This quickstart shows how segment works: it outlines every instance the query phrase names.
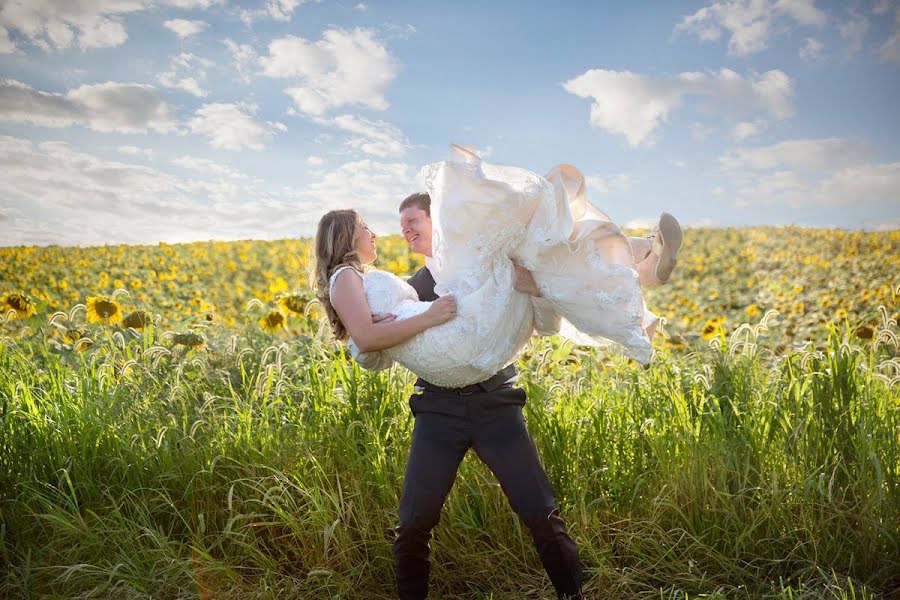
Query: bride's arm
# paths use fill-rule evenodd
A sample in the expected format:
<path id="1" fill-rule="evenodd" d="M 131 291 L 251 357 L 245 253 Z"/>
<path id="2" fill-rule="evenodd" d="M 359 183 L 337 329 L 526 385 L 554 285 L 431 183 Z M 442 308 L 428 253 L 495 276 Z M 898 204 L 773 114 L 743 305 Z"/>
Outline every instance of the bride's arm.
<path id="1" fill-rule="evenodd" d="M 456 304 L 452 296 L 444 296 L 435 301 L 424 313 L 405 319 L 384 323 L 374 323 L 365 295 L 361 278 L 349 268 L 337 275 L 331 294 L 331 302 L 337 314 L 350 336 L 356 344 L 360 352 L 373 352 L 394 346 L 403 342 L 426 329 L 450 320 L 456 315 Z"/>

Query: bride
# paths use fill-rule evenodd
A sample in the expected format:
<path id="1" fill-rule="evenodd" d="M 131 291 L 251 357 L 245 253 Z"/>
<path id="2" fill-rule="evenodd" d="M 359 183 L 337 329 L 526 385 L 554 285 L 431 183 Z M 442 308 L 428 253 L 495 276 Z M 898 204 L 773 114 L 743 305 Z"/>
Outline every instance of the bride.
<path id="1" fill-rule="evenodd" d="M 586 200 L 584 176 L 572 166 L 562 164 L 543 177 L 517 167 L 492 165 L 480 160 L 469 148 L 453 145 L 449 160 L 426 166 L 423 173 L 431 203 L 435 292 L 442 297 L 433 302 L 421 302 L 412 286 L 391 273 L 367 268 L 376 259 L 375 236 L 353 209 L 330 211 L 319 221 L 315 244 L 315 287 L 337 337 L 348 343 L 352 356 L 366 368 L 381 369 L 396 360 L 428 382 L 444 387 L 461 387 L 483 381 L 514 360 L 535 330 L 536 306 L 529 295 L 516 291 L 514 261 L 530 271 L 542 298 L 537 314 L 540 333 L 560 333 L 577 343 L 599 346 L 617 344 L 627 355 L 647 365 L 652 351 L 647 331 L 654 329 L 656 317 L 645 307 L 631 242 L 609 218 Z M 373 322 L 372 313 L 392 313 L 398 318 L 391 322 Z"/>

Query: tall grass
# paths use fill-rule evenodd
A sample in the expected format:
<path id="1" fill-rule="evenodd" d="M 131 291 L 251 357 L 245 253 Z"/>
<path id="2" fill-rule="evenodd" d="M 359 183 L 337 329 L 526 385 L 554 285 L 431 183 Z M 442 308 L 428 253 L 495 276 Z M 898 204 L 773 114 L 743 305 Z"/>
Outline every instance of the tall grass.
<path id="1" fill-rule="evenodd" d="M 220 598 L 389 598 L 393 596 L 392 537 L 412 423 L 407 404 L 413 377 L 399 367 L 380 375 L 360 371 L 322 331 L 311 327 L 298 337 L 280 342 L 251 328 L 231 331 L 209 327 L 203 349 L 185 349 L 152 331 L 99 330 L 90 349 L 81 353 L 48 343 L 41 325 L 0 338 L 0 584 L 1 597 Z M 849 331 L 832 325 L 828 346 L 775 355 L 759 344 L 760 331 L 744 327 L 709 347 L 682 354 L 661 353 L 648 371 L 619 359 L 569 348 L 556 339 L 538 340 L 520 360 L 521 382 L 528 394 L 525 416 L 580 552 L 589 598 L 822 598 L 847 599 L 888 597 L 900 587 L 900 330 L 886 312 L 872 342 L 849 343 Z M 550 598 L 553 594 L 525 528 L 517 521 L 492 475 L 470 453 L 446 505 L 433 542 L 432 590 L 434 598 Z"/>

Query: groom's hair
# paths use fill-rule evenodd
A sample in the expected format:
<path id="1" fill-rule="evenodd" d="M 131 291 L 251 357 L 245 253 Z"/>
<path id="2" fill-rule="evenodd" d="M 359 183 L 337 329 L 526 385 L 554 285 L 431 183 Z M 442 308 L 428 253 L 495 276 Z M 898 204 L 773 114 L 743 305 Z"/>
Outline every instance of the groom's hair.
<path id="1" fill-rule="evenodd" d="M 431 200 L 429 194 L 424 192 L 412 194 L 402 201 L 397 212 L 401 212 L 413 206 L 425 211 L 430 218 L 430 208 Z"/>

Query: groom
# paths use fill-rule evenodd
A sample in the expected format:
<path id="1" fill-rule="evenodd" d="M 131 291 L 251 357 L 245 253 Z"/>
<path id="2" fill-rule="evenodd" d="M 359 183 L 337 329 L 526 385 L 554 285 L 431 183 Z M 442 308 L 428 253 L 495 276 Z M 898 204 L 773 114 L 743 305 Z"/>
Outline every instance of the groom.
<path id="1" fill-rule="evenodd" d="M 529 529 L 542 562 L 559 597 L 581 599 L 581 574 L 577 547 L 567 532 L 565 523 L 558 510 L 550 483 L 541 463 L 534 443 L 526 428 L 522 413 L 526 397 L 524 390 L 515 386 L 517 375 L 514 365 L 509 365 L 487 380 L 461 388 L 442 388 L 419 378 L 415 385 L 422 390 L 409 399 L 415 422 L 405 476 L 394 545 L 396 577 L 400 599 L 423 599 L 427 597 L 431 530 L 438 524 L 443 503 L 451 488 L 464 455 L 471 448 L 496 476 L 513 509 Z M 425 255 L 426 265 L 408 280 L 423 301 L 436 300 L 435 281 L 429 268 L 432 264 L 432 223 L 430 215 L 430 197 L 424 192 L 407 197 L 399 207 L 402 232 L 412 251 Z M 539 292 L 527 270 L 516 267 L 516 289 L 537 296 Z"/>

